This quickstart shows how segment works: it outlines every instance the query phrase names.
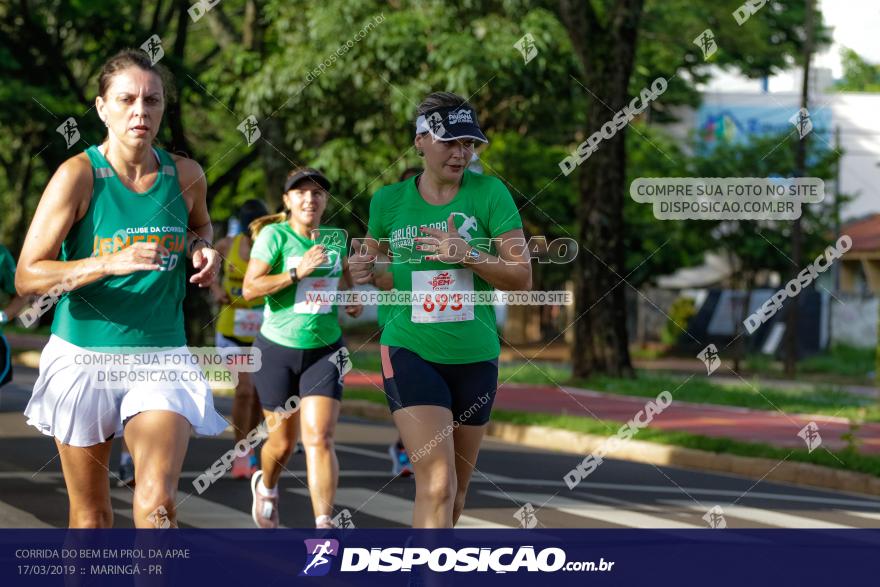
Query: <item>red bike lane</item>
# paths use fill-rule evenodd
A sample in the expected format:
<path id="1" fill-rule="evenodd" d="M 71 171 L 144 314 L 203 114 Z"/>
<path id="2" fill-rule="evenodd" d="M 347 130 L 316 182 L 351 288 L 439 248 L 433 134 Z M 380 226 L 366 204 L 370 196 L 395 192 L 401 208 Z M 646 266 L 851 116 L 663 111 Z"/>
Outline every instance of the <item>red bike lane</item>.
<path id="1" fill-rule="evenodd" d="M 654 418 L 648 427 L 660 430 L 679 431 L 711 437 L 731 439 L 744 442 L 754 442 L 789 448 L 807 448 L 806 441 L 797 434 L 811 422 L 815 423 L 822 447 L 832 450 L 843 449 L 847 443 L 840 437 L 851 429 L 846 419 L 819 415 L 791 414 L 775 410 L 761 410 L 674 401 Z M 506 383 L 499 387 L 494 407 L 504 410 L 589 417 L 624 423 L 633 418 L 653 398 L 616 395 L 569 387 Z M 865 424 L 858 430 L 859 452 L 866 454 L 880 454 L 880 423 Z M 370 387 L 375 385 L 382 390 L 381 374 L 351 371 L 346 375 L 345 382 L 348 386 Z M 617 431 L 611 428 L 609 436 Z"/>

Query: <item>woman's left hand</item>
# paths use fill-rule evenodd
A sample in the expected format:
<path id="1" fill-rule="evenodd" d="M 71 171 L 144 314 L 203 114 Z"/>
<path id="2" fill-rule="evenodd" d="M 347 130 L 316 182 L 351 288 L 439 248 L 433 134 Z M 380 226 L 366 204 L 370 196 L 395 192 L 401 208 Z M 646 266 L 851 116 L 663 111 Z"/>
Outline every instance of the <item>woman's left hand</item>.
<path id="1" fill-rule="evenodd" d="M 196 250 L 193 254 L 192 261 L 194 268 L 200 270 L 190 278 L 190 283 L 197 284 L 200 288 L 208 287 L 214 282 L 221 263 L 221 259 L 219 253 L 212 248 L 206 246 Z"/>
<path id="2" fill-rule="evenodd" d="M 425 237 L 417 237 L 413 240 L 418 243 L 416 250 L 434 253 L 423 258 L 427 260 L 434 260 L 446 263 L 462 263 L 465 259 L 467 251 L 471 248 L 460 236 L 454 224 L 454 213 L 450 213 L 447 222 L 447 231 L 428 227 L 421 227 L 420 230 L 431 236 Z"/>

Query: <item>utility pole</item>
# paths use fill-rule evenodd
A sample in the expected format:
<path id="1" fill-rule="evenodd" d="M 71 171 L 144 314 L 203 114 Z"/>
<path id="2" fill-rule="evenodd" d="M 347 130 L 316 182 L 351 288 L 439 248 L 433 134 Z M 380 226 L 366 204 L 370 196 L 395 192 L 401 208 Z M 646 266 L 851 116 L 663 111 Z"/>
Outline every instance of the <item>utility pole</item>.
<path id="1" fill-rule="evenodd" d="M 834 232 L 834 239 L 839 238 L 841 233 L 840 204 L 841 190 L 841 167 L 842 157 L 838 156 L 835 166 L 834 197 L 833 208 Z M 833 343 L 833 320 L 832 318 L 834 297 L 829 296 L 828 302 L 827 325 L 828 347 L 830 349 Z M 835 293 L 840 291 L 840 263 L 835 263 L 832 267 L 832 275 L 833 279 L 832 286 Z M 841 129 L 838 124 L 835 128 L 835 135 L 834 148 L 838 155 L 841 151 Z"/>
<path id="2" fill-rule="evenodd" d="M 796 367 L 798 355 L 798 311 L 799 299 L 792 299 L 786 316 L 785 373 L 786 377 L 794 377 L 796 373 Z M 805 26 L 805 40 L 803 48 L 803 79 L 801 95 L 801 113 L 808 108 L 810 69 L 813 48 L 814 12 L 814 0 L 806 0 Z M 791 238 L 792 250 L 792 259 L 794 266 L 793 276 L 800 270 L 802 263 L 802 234 L 801 219 L 799 216 L 794 222 Z M 804 177 L 806 169 L 806 153 L 809 133 L 800 138 L 796 145 L 795 177 Z"/>

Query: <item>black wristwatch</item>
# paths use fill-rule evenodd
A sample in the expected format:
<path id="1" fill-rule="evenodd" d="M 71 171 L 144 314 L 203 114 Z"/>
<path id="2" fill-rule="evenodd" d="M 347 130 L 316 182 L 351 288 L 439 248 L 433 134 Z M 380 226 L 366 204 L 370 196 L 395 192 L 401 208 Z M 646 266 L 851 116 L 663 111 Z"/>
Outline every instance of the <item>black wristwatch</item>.
<path id="1" fill-rule="evenodd" d="M 291 277 L 292 281 L 292 285 L 298 283 L 299 279 L 296 272 L 297 267 L 292 267 L 288 272 Z"/>
<path id="2" fill-rule="evenodd" d="M 189 249 L 189 254 L 192 255 L 197 244 L 202 242 L 206 248 L 212 248 L 212 244 L 205 239 L 199 237 L 190 242 Z"/>

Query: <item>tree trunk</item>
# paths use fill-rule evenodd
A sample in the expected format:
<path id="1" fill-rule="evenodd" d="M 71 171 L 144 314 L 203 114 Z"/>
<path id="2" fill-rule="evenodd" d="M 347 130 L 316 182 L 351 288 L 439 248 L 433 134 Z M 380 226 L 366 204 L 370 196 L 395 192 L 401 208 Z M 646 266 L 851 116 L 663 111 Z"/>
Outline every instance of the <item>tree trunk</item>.
<path id="1" fill-rule="evenodd" d="M 18 194 L 18 215 L 13 233 L 13 240 L 11 243 L 12 250 L 16 251 L 20 251 L 23 245 L 29 222 L 30 216 L 27 211 L 27 201 L 30 195 L 31 182 L 33 170 L 33 163 L 32 148 L 29 144 L 27 148 L 22 154 L 22 159 L 24 168 L 19 178 L 15 189 Z"/>
<path id="2" fill-rule="evenodd" d="M 799 356 L 799 339 L 798 335 L 799 317 L 799 298 L 790 299 L 786 319 L 784 366 L 784 372 L 787 378 L 795 378 Z M 803 76 L 801 92 L 801 109 L 808 109 L 809 94 L 810 66 L 813 48 L 813 17 L 814 13 L 813 4 L 815 0 L 806 0 L 805 20 L 804 24 L 806 37 L 803 49 Z M 796 276 L 800 270 L 802 263 L 802 229 L 801 218 L 799 215 L 794 221 L 792 229 L 792 262 L 794 266 L 792 276 Z M 800 138 L 796 145 L 795 177 L 806 177 L 806 154 L 809 134 Z"/>
<path id="3" fill-rule="evenodd" d="M 184 130 L 182 109 L 183 105 L 183 94 L 185 88 L 181 87 L 176 101 L 168 106 L 166 117 L 172 136 L 169 151 L 177 154 L 184 155 L 190 158 L 197 159 L 197 154 L 193 152 L 192 148 L 187 139 Z M 188 26 L 190 19 L 187 11 L 188 3 L 184 0 L 178 0 L 177 4 L 178 8 L 177 28 L 175 40 L 172 50 L 176 63 L 184 64 Z"/>
<path id="4" fill-rule="evenodd" d="M 270 207 L 280 205 L 283 186 L 288 173 L 297 163 L 296 157 L 285 152 L 286 142 L 282 126 L 283 122 L 279 119 L 273 117 L 260 124 L 261 135 L 267 140 L 260 141 L 251 147 L 260 149 L 260 157 L 263 167 L 266 180 L 266 200 Z M 309 163 L 301 163 L 305 166 Z"/>
<path id="5" fill-rule="evenodd" d="M 598 148 L 583 164 L 579 173 L 580 205 L 578 211 L 578 236 L 582 251 L 575 261 L 575 302 L 576 322 L 574 327 L 573 370 L 575 377 L 587 377 L 595 373 L 630 377 L 633 373 L 628 347 L 626 292 L 627 285 L 623 282 L 626 271 L 622 236 L 625 230 L 623 216 L 626 162 L 624 127 L 610 139 L 603 139 Z M 584 71 L 581 82 L 588 89 L 586 137 L 598 130 L 630 101 L 629 84 L 634 62 L 638 30 L 644 0 L 620 0 L 610 11 L 606 22 L 602 23 L 589 2 L 561 0 L 562 16 Z"/>
<path id="6" fill-rule="evenodd" d="M 734 371 L 738 373 L 741 367 L 741 362 L 745 359 L 747 351 L 746 342 L 746 336 L 743 332 L 744 324 L 750 313 L 749 310 L 752 292 L 754 288 L 755 279 L 754 274 L 749 272 L 744 277 L 743 282 L 745 286 L 744 299 L 742 303 L 739 319 L 735 323 L 735 329 L 734 333 L 737 343 L 734 351 Z"/>

